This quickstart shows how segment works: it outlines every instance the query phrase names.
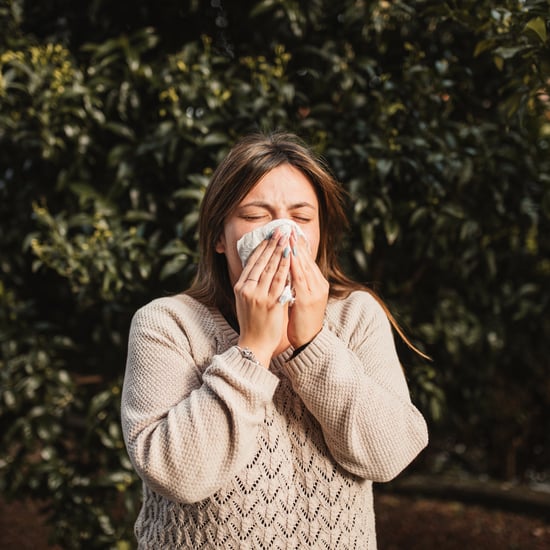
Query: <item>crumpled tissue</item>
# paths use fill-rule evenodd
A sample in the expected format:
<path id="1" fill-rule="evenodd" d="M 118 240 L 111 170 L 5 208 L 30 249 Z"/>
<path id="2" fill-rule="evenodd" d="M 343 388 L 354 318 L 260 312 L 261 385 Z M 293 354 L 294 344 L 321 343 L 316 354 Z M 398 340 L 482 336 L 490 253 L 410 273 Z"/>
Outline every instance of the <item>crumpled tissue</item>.
<path id="1" fill-rule="evenodd" d="M 257 246 L 279 227 L 282 236 L 291 234 L 292 229 L 295 229 L 297 236 L 301 236 L 305 238 L 305 235 L 300 227 L 292 220 L 283 218 L 274 220 L 263 226 L 257 228 L 252 231 L 245 234 L 237 241 L 237 250 L 243 266 L 245 266 L 251 253 L 255 250 Z M 290 303 L 294 303 L 294 297 L 292 291 L 290 274 L 287 283 L 279 299 L 280 304 Z"/>

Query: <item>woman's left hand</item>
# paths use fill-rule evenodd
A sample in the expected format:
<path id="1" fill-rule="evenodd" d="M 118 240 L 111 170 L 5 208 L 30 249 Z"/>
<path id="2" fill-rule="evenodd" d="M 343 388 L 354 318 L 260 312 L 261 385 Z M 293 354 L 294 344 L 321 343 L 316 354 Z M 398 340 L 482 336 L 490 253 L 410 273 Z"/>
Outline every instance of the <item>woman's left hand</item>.
<path id="1" fill-rule="evenodd" d="M 295 302 L 289 309 L 289 319 L 287 333 L 288 338 L 293 347 L 297 348 L 310 342 L 322 329 L 329 292 L 329 283 L 322 274 L 314 259 L 304 238 L 293 235 L 290 243 L 293 248 L 293 253 L 291 257 L 290 271 L 292 279 L 292 284 L 295 295 Z"/>

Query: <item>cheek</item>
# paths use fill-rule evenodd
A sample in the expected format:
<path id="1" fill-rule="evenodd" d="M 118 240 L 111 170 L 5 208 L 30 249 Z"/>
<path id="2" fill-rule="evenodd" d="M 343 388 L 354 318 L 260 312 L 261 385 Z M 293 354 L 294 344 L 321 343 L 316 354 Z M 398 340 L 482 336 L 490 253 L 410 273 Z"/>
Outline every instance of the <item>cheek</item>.
<path id="1" fill-rule="evenodd" d="M 223 253 L 225 257 L 229 278 L 231 285 L 235 285 L 241 274 L 243 269 L 241 260 L 234 245 L 228 243 L 228 244 Z"/>
<path id="2" fill-rule="evenodd" d="M 320 240 L 320 235 L 318 230 L 305 230 L 304 232 L 308 241 L 311 254 L 314 258 L 317 256 Z"/>

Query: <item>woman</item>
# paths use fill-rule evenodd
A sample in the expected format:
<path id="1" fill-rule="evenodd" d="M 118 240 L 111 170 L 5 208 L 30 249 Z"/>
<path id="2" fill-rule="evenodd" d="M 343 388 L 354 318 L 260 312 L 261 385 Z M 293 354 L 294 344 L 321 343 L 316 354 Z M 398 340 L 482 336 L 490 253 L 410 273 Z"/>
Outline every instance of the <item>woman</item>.
<path id="1" fill-rule="evenodd" d="M 425 419 L 413 405 L 396 352 L 388 314 L 376 296 L 346 278 L 337 264 L 335 249 L 346 226 L 342 190 L 326 168 L 294 135 L 251 135 L 238 142 L 216 170 L 202 202 L 199 225 L 200 257 L 196 278 L 188 292 L 155 300 L 137 311 L 130 330 L 128 359 L 122 399 L 122 423 L 129 456 L 143 483 L 143 505 L 135 527 L 140 548 L 302 549 L 377 548 L 371 482 L 392 480 L 428 444 Z M 243 267 L 236 242 L 246 234 L 277 219 L 288 219 L 301 229 L 286 236 L 279 228 L 261 242 Z M 294 302 L 281 304 L 279 298 L 288 280 L 292 283 Z"/>

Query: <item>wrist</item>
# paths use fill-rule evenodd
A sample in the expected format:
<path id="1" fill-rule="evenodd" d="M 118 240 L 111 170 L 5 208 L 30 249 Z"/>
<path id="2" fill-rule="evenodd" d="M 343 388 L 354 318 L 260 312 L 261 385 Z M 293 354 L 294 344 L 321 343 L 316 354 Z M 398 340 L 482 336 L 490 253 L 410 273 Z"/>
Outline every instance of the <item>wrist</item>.
<path id="1" fill-rule="evenodd" d="M 290 341 L 295 350 L 294 354 L 296 355 L 302 350 L 306 347 L 318 336 L 322 329 L 322 325 L 319 329 L 312 333 L 311 332 L 306 335 L 301 335 L 298 337 L 294 336 Z"/>
<path id="2" fill-rule="evenodd" d="M 307 342 L 294 349 L 293 353 L 290 359 L 293 359 L 300 353 L 309 345 L 312 340 L 311 340 Z"/>
<path id="3" fill-rule="evenodd" d="M 255 352 L 248 347 L 237 344 L 235 346 L 240 353 L 243 358 L 248 360 L 264 368 L 270 363 L 265 361 L 266 358 L 258 357 Z"/>

